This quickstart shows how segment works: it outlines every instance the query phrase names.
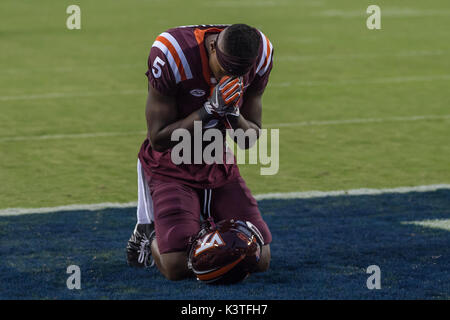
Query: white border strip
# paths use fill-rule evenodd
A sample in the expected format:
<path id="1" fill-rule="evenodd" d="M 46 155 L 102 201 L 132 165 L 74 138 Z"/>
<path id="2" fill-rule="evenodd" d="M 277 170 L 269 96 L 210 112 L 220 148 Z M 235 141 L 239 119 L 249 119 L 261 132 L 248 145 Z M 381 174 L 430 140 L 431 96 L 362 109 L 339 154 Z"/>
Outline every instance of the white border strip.
<path id="1" fill-rule="evenodd" d="M 366 188 L 346 190 L 332 191 L 310 191 L 302 192 L 280 193 L 273 193 L 257 195 L 255 197 L 256 200 L 279 199 L 304 199 L 325 197 L 346 196 L 374 195 L 392 193 L 426 192 L 435 191 L 441 189 L 450 189 L 450 184 L 437 184 L 435 185 L 429 185 L 410 187 L 387 188 L 385 189 L 372 189 Z"/>
<path id="2" fill-rule="evenodd" d="M 310 191 L 302 192 L 280 193 L 276 193 L 260 194 L 255 196 L 255 200 L 282 199 L 305 199 L 325 197 L 346 196 L 377 195 L 391 193 L 427 192 L 434 191 L 441 189 L 450 189 L 450 184 L 437 184 L 433 185 L 429 185 L 409 187 L 404 187 L 380 189 L 369 189 L 365 188 L 334 191 Z M 0 216 L 14 216 L 28 214 L 32 214 L 51 213 L 65 211 L 92 211 L 101 210 L 109 208 L 131 208 L 137 206 L 137 202 L 130 202 L 126 203 L 109 203 L 87 204 L 60 206 L 56 207 L 36 208 L 10 208 L 0 210 Z"/>
<path id="3" fill-rule="evenodd" d="M 4 209 L 0 210 L 0 216 L 14 216 L 28 214 L 34 214 L 51 213 L 65 211 L 92 211 L 101 210 L 109 208 L 124 208 L 137 207 L 137 202 L 119 203 L 114 203 L 106 202 L 108 203 L 88 204 L 70 205 L 53 207 L 33 208 L 12 208 Z"/>

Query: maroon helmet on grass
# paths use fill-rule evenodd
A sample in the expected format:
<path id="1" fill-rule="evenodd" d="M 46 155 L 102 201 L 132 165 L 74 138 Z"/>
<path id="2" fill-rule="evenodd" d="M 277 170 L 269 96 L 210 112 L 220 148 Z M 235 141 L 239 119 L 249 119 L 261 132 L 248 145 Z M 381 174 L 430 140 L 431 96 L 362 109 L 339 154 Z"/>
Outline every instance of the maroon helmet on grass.
<path id="1" fill-rule="evenodd" d="M 212 223 L 202 229 L 192 241 L 189 249 L 188 262 L 188 267 L 196 274 L 197 279 L 206 283 L 221 284 L 228 284 L 240 282 L 246 278 L 251 272 L 255 271 L 261 256 L 261 252 L 264 241 L 260 232 L 253 224 L 248 221 L 235 220 L 222 220 L 216 224 Z"/>

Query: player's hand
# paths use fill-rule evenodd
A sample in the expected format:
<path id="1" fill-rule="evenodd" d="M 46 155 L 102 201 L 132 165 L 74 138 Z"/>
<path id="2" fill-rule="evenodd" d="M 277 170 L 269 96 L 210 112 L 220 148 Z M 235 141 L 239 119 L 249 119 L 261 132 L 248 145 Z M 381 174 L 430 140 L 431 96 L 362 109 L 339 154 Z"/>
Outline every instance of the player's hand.
<path id="1" fill-rule="evenodd" d="M 228 113 L 235 113 L 237 108 L 236 107 L 243 94 L 243 81 L 242 77 L 234 78 L 225 75 L 215 87 L 211 96 L 205 104 L 204 106 L 207 112 L 210 114 L 221 117 L 225 116 Z"/>
<path id="2" fill-rule="evenodd" d="M 224 120 L 225 126 L 227 129 L 231 129 L 234 128 L 234 124 L 237 122 L 240 115 L 240 109 L 236 106 L 229 106 L 224 115 Z"/>

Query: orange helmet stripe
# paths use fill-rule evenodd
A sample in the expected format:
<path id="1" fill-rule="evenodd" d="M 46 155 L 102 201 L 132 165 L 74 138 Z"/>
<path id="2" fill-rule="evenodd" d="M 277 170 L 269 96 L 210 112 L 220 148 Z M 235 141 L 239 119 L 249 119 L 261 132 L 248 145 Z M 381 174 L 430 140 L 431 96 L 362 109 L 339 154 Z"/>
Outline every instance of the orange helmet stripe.
<path id="1" fill-rule="evenodd" d="M 234 267 L 241 261 L 245 258 L 245 255 L 241 255 L 237 260 L 217 270 L 207 274 L 197 275 L 198 279 L 203 281 L 207 281 L 212 280 L 223 275 Z"/>

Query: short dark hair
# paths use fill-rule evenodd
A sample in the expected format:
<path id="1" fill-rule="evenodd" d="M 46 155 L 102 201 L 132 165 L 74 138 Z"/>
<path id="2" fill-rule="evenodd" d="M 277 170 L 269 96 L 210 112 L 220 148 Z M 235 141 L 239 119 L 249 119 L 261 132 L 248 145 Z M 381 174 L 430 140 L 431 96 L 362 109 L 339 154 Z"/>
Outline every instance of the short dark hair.
<path id="1" fill-rule="evenodd" d="M 256 29 L 245 24 L 233 24 L 224 30 L 223 38 L 224 52 L 232 56 L 243 58 L 256 58 L 259 52 L 261 37 L 259 33 Z"/>

